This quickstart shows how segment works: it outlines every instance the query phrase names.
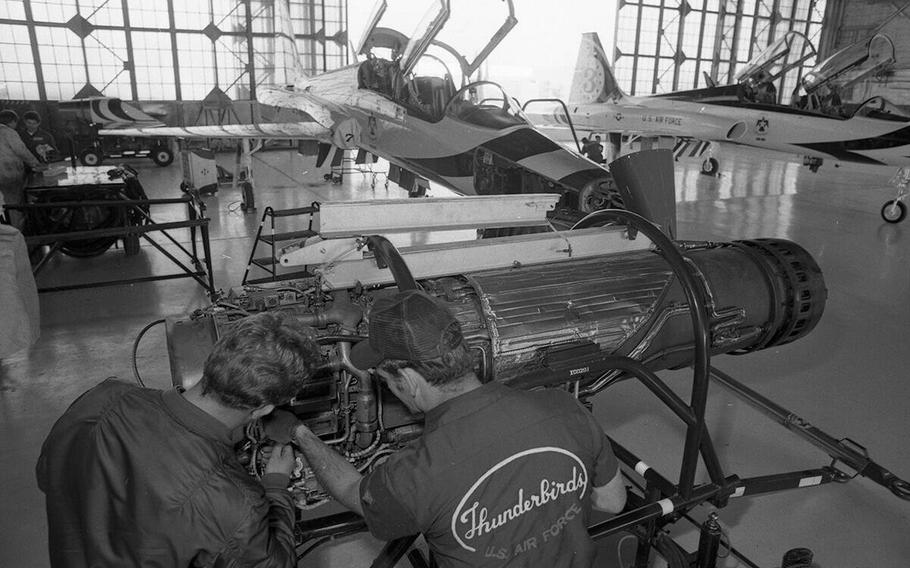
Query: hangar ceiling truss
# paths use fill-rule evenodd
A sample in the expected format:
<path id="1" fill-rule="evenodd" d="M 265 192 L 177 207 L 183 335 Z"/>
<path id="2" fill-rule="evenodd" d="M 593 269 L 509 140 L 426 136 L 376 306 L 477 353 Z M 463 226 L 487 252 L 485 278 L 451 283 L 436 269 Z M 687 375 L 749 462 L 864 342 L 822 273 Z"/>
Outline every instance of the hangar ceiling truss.
<path id="1" fill-rule="evenodd" d="M 349 58 L 347 35 L 347 0 L 168 0 L 153 3 L 142 0 L 5 0 L 0 3 L 0 65 L 7 98 L 52 100 L 68 99 L 78 94 L 100 94 L 134 100 L 200 100 L 216 87 L 236 100 L 255 98 L 258 86 L 286 83 L 287 50 L 275 36 L 281 25 L 275 1 L 287 2 L 302 66 L 306 72 L 320 72 L 346 65 Z"/>
<path id="2" fill-rule="evenodd" d="M 617 9 L 614 62 L 617 80 L 628 93 L 641 95 L 704 87 L 706 74 L 720 84 L 733 83 L 737 71 L 747 62 L 788 31 L 802 32 L 817 46 L 820 40 L 827 0 L 620 0 Z M 789 94 L 798 82 L 801 70 L 785 79 L 780 92 Z M 805 62 L 807 69 L 815 63 L 813 58 Z"/>

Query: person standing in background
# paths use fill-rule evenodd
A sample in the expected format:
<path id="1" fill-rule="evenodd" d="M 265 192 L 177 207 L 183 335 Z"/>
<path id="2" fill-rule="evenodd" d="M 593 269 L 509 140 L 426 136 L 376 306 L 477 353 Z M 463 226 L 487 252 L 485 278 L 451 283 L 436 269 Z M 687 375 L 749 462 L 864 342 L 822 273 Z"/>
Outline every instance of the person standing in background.
<path id="1" fill-rule="evenodd" d="M 41 116 L 35 111 L 31 110 L 24 113 L 22 118 L 23 128 L 19 129 L 19 134 L 25 144 L 32 154 L 43 163 L 47 163 L 56 160 L 57 149 L 54 137 L 46 130 L 40 128 L 41 122 Z"/>
<path id="2" fill-rule="evenodd" d="M 24 196 L 26 166 L 36 171 L 41 171 L 46 168 L 40 162 L 36 156 L 29 151 L 16 130 L 18 116 L 13 110 L 2 110 L 0 114 L 0 195 L 5 205 L 17 205 L 23 202 Z M 7 211 L 6 216 L 7 222 L 17 228 L 21 228 L 23 224 L 23 217 L 19 212 Z"/>

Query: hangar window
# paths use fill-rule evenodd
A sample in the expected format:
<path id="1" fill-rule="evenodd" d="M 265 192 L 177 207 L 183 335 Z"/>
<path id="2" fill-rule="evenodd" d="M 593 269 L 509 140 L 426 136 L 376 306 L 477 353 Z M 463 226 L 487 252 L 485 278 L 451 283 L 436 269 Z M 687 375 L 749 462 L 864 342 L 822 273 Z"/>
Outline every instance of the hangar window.
<path id="1" fill-rule="evenodd" d="M 720 84 L 732 84 L 737 73 L 766 47 L 791 30 L 803 33 L 818 46 L 827 0 L 665 0 L 658 2 L 651 0 L 625 0 L 619 3 L 616 22 L 616 45 L 614 66 L 617 79 L 624 90 L 636 96 L 705 87 L 704 74 L 708 75 Z M 777 87 L 785 102 L 803 72 L 816 63 L 813 58 L 780 80 L 791 89 Z"/>
<path id="2" fill-rule="evenodd" d="M 6 0 L 0 3 L 0 20 L 7 31 L 0 40 L 0 91 L 11 97 L 48 100 L 69 99 L 78 94 L 97 93 L 132 100 L 201 100 L 217 86 L 235 100 L 255 98 L 257 86 L 288 83 L 293 60 L 285 44 L 274 39 L 275 32 L 284 26 L 282 15 L 289 11 L 276 8 L 276 0 L 210 0 L 205 2 L 120 0 Z M 347 0 L 287 0 L 301 70 L 314 74 L 348 64 L 347 19 Z"/>
<path id="3" fill-rule="evenodd" d="M 171 41 L 169 34 L 158 32 L 132 32 L 133 61 L 137 82 L 137 92 L 139 100 L 170 100 L 176 97 Z"/>
<path id="4" fill-rule="evenodd" d="M 24 6 L 20 0 L 11 0 L 6 2 L 0 3 L 0 18 L 21 20 L 25 18 Z"/>
<path id="5" fill-rule="evenodd" d="M 17 99 L 37 98 L 36 79 L 31 50 L 28 44 L 28 31 L 25 26 L 17 25 L 0 24 L 0 65 L 4 70 L 4 85 L 0 82 L 0 98 Z"/>

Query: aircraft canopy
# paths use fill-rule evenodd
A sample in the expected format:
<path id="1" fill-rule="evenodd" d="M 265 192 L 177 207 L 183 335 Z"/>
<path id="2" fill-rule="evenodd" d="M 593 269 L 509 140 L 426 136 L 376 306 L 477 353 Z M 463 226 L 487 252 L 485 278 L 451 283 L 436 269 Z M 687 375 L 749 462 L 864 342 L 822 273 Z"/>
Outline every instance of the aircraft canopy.
<path id="1" fill-rule="evenodd" d="M 464 79 L 472 75 L 517 22 L 512 0 L 459 0 L 454 4 L 449 0 L 380 0 L 375 6 L 367 27 L 357 49 L 359 54 L 369 54 L 373 48 L 386 48 L 392 51 L 391 59 L 398 59 L 402 74 L 406 76 L 412 72 L 420 59 L 432 45 L 442 49 L 457 61 Z"/>
<path id="2" fill-rule="evenodd" d="M 846 88 L 871 74 L 882 70 L 895 61 L 894 46 L 891 40 L 883 34 L 878 34 L 869 39 L 853 44 L 835 53 L 818 64 L 803 77 L 802 86 L 807 93 L 811 93 L 819 89 L 824 85 L 842 92 Z"/>
<path id="3" fill-rule="evenodd" d="M 736 78 L 739 83 L 758 83 L 774 81 L 789 71 L 795 68 L 816 55 L 816 51 L 810 40 L 804 35 L 798 32 L 790 31 L 770 45 L 749 62 Z"/>

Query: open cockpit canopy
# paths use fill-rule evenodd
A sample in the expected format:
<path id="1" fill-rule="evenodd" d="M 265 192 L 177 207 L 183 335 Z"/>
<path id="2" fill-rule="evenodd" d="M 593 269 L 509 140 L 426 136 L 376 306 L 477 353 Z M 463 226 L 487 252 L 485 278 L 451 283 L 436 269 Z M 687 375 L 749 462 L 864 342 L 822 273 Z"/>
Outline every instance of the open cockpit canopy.
<path id="1" fill-rule="evenodd" d="M 743 70 L 736 77 L 738 84 L 756 84 L 775 81 L 789 71 L 798 67 L 816 55 L 816 51 L 810 40 L 804 35 L 798 32 L 790 31 L 767 47 L 747 64 Z"/>
<path id="2" fill-rule="evenodd" d="M 892 64 L 895 60 L 893 43 L 886 35 L 878 34 L 871 38 L 851 45 L 835 53 L 818 64 L 802 78 L 802 87 L 806 93 L 812 93 L 819 90 L 823 87 L 841 92 L 869 75 L 880 72 Z"/>
<path id="3" fill-rule="evenodd" d="M 516 23 L 512 0 L 424 0 L 380 0 L 376 5 L 357 49 L 367 59 L 359 65 L 358 87 L 378 92 L 408 108 L 410 114 L 431 122 L 441 120 L 459 88 L 465 87 L 471 77 Z M 503 100 L 508 99 L 498 86 L 499 95 L 493 95 Z M 456 85 L 454 72 L 461 75 Z M 505 113 L 515 115 L 514 110 Z"/>
<path id="4" fill-rule="evenodd" d="M 517 22 L 511 0 L 459 0 L 453 4 L 450 0 L 380 0 L 374 8 L 356 51 L 362 55 L 371 55 L 397 61 L 402 74 L 406 75 L 415 71 L 417 64 L 432 46 L 447 53 L 457 62 L 462 78 L 462 85 L 471 77 Z M 385 54 L 374 53 L 378 49 L 387 49 L 391 53 Z"/>

